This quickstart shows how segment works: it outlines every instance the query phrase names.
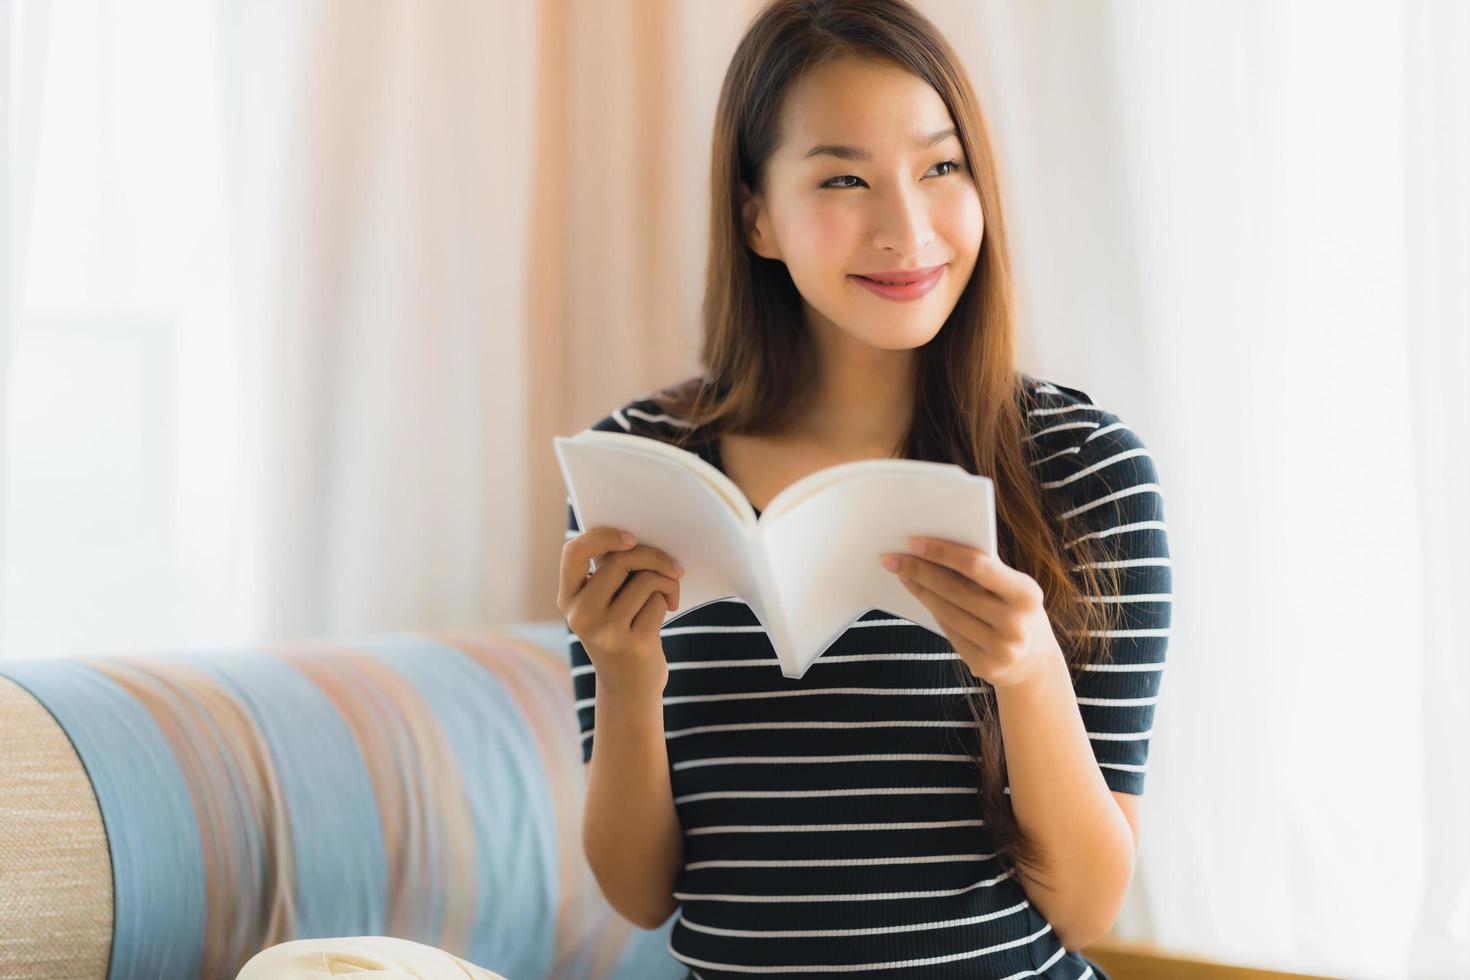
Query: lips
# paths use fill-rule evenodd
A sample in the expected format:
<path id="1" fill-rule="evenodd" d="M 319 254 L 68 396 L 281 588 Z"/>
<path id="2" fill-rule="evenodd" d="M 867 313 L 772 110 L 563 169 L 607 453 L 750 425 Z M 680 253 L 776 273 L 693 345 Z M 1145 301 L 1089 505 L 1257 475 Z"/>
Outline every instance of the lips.
<path id="1" fill-rule="evenodd" d="M 942 265 L 930 268 L 922 278 L 913 278 L 922 270 L 896 270 L 882 274 L 900 276 L 910 281 L 894 285 L 886 284 L 865 274 L 849 274 L 849 278 L 862 288 L 886 300 L 904 302 L 918 300 L 931 292 L 943 276 L 946 267 Z"/>
<path id="2" fill-rule="evenodd" d="M 885 284 L 900 285 L 907 285 L 924 280 L 931 277 L 944 267 L 941 265 L 904 270 L 900 269 L 879 271 L 854 275 L 858 277 Z"/>

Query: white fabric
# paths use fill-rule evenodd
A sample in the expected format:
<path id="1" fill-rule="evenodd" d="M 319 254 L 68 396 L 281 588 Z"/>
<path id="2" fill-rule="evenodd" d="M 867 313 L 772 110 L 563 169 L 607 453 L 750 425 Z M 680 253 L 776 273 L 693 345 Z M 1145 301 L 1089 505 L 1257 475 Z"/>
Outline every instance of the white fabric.
<path id="1" fill-rule="evenodd" d="M 261 950 L 242 966 L 234 980 L 321 980 L 326 977 L 347 980 L 508 980 L 502 975 L 430 945 L 394 937 L 380 936 L 361 936 L 302 939 L 283 942 Z"/>
<path id="2" fill-rule="evenodd" d="M 13 247 L 3 271 L 16 288 L 0 309 L 0 347 L 15 430 L 0 452 L 8 467 L 0 657 L 20 657 L 218 645 L 359 632 L 480 624 L 518 618 L 533 586 L 498 559 L 526 553 L 526 500 L 518 468 L 529 453 L 517 419 L 533 399 L 522 367 L 527 194 L 514 182 L 533 173 L 531 162 L 506 151 L 504 136 L 534 126 L 523 77 L 534 74 L 534 6 L 274 2 L 204 5 L 183 0 L 57 4 L 29 1 L 0 7 L 0 18 L 18 50 L 4 127 L 18 152 L 0 154 L 12 200 L 4 221 Z M 50 19 L 50 41 L 27 25 Z"/>
<path id="3" fill-rule="evenodd" d="M 1136 427 L 1155 454 L 1165 492 L 1176 578 L 1173 630 L 1149 764 L 1139 869 L 1116 934 L 1216 960 L 1349 978 L 1470 976 L 1470 789 L 1463 746 L 1470 745 L 1470 668 L 1463 622 L 1470 490 L 1469 207 L 1467 9 L 1457 3 L 1205 2 L 944 5 L 939 9 L 988 97 L 1012 191 L 1020 278 L 1029 308 L 1028 363 L 1087 391 Z"/>

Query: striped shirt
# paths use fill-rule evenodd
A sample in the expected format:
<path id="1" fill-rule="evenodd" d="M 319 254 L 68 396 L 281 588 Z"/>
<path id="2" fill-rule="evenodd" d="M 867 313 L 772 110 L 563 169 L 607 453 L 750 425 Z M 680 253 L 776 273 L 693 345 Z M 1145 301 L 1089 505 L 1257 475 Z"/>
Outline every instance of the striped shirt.
<path id="1" fill-rule="evenodd" d="M 954 649 L 942 635 L 879 609 L 867 611 L 796 680 L 785 678 L 763 629 L 745 602 L 731 597 L 679 614 L 661 629 L 670 670 L 662 707 L 674 802 L 684 834 L 684 861 L 673 895 L 680 905 L 667 946 L 692 977 L 712 980 L 760 974 L 905 978 L 1104 978 L 1108 975 L 1079 952 L 1067 952 L 1012 872 L 998 866 L 980 815 L 977 734 L 964 694 Z M 1028 396 L 1027 422 L 1041 484 L 1096 533 L 1119 536 L 1122 594 L 1092 599 L 1123 603 L 1127 626 L 1110 634 L 1110 658 L 1086 671 L 1075 686 L 1079 709 L 1103 778 L 1112 791 L 1142 794 L 1149 740 L 1171 619 L 1171 570 L 1162 502 L 1151 455 L 1133 431 L 1081 391 L 1022 374 Z M 636 399 L 591 426 L 666 440 L 689 423 L 666 415 L 653 399 Z M 595 733 L 595 673 L 581 641 L 567 631 L 584 762 L 591 760 Z M 689 447 L 720 468 L 715 439 Z M 568 538 L 580 532 L 568 499 Z"/>

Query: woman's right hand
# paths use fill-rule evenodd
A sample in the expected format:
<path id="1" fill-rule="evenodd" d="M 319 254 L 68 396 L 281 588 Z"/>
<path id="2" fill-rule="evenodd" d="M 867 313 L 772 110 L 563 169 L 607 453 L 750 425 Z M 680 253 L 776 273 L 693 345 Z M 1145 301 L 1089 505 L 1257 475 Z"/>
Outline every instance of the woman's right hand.
<path id="1" fill-rule="evenodd" d="M 578 636 L 593 664 L 599 688 L 617 694 L 661 695 L 668 678 L 668 666 L 664 655 L 660 633 L 665 611 L 679 608 L 679 578 L 684 572 L 670 555 L 655 547 L 626 542 L 618 528 L 597 526 L 570 538 L 563 547 L 557 605 L 572 631 Z M 596 558 L 597 570 L 588 575 L 588 561 Z"/>

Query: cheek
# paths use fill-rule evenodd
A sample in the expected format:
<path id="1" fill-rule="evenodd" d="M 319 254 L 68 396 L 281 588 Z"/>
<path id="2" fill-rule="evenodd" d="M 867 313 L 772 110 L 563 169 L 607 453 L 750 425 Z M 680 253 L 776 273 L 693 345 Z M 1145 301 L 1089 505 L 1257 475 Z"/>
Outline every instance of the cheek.
<path id="1" fill-rule="evenodd" d="M 983 215 L 978 193 L 973 185 L 966 184 L 955 189 L 935 215 L 936 232 L 951 245 L 967 263 L 973 263 L 977 257 L 984 230 Z"/>
<path id="2" fill-rule="evenodd" d="M 863 218 L 858 209 L 842 206 L 839 202 L 812 200 L 788 210 L 788 222 L 782 233 L 783 249 L 789 260 L 809 269 L 824 269 L 831 263 L 840 264 L 844 256 L 852 253 L 854 244 L 862 239 Z"/>

